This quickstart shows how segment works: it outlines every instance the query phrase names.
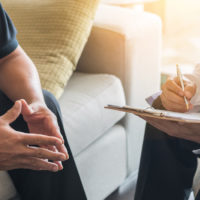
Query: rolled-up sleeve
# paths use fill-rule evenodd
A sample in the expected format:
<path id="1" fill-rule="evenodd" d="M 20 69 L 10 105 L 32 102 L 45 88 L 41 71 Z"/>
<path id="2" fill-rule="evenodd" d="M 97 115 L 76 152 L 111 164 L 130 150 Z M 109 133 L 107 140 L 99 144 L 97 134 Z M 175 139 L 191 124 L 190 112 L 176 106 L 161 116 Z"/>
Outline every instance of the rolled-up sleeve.
<path id="1" fill-rule="evenodd" d="M 0 58 L 2 58 L 8 55 L 14 51 L 17 47 L 18 46 L 18 42 L 16 38 L 16 34 L 17 32 L 15 27 L 12 22 L 10 18 L 5 11 L 0 2 Z"/>

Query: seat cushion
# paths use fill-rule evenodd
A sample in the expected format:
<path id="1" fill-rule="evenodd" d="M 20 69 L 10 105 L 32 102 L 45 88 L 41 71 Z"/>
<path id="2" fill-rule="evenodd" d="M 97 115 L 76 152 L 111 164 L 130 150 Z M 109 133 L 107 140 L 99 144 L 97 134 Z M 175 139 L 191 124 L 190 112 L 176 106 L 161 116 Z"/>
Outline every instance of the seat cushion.
<path id="1" fill-rule="evenodd" d="M 0 171 L 0 200 L 2 200 L 13 199 L 11 200 L 17 199 L 17 193 L 13 183 L 12 182 L 11 178 L 10 177 L 7 173 L 6 171 Z"/>
<path id="2" fill-rule="evenodd" d="M 43 88 L 52 92 L 57 98 L 61 95 L 68 80 L 75 68 L 84 46 L 88 38 L 97 6 L 100 0 L 33 0 L 2 0 L 3 5 L 13 20 L 18 31 L 18 39 L 21 45 L 32 59 L 38 68 Z"/>
<path id="3" fill-rule="evenodd" d="M 73 154 L 76 155 L 82 151 L 100 137 L 110 128 L 122 118 L 125 114 L 121 112 L 108 110 L 103 107 L 109 104 L 124 105 L 125 101 L 124 92 L 120 80 L 114 76 L 110 75 L 100 74 L 90 74 L 80 73 L 76 72 L 72 77 L 69 82 L 66 88 L 64 93 L 60 99 L 60 103 L 63 116 L 63 120 L 66 131 L 67 136 L 72 149 Z"/>
<path id="4" fill-rule="evenodd" d="M 194 194 L 196 197 L 197 195 L 200 190 L 200 160 L 198 157 L 198 163 L 197 168 L 193 181 L 193 188 L 192 186 Z"/>
<path id="5" fill-rule="evenodd" d="M 100 200 L 104 199 L 121 185 L 127 175 L 127 160 L 126 133 L 124 127 L 120 125 L 115 125 L 110 129 L 98 140 L 91 145 L 83 152 L 78 155 L 75 159 L 78 169 L 88 200 Z"/>

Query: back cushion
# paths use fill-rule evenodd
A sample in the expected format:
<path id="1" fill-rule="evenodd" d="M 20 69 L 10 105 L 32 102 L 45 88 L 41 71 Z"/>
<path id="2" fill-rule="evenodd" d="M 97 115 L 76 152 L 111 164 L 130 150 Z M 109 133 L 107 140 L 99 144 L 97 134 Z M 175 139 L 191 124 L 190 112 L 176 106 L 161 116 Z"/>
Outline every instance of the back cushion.
<path id="1" fill-rule="evenodd" d="M 17 37 L 20 44 L 31 58 L 35 64 L 39 72 L 43 88 L 53 93 L 58 99 L 61 95 L 65 86 L 77 64 L 85 44 L 86 44 L 91 28 L 93 20 L 98 3 L 99 0 L 1 0 L 2 4 L 12 19 L 18 31 Z"/>

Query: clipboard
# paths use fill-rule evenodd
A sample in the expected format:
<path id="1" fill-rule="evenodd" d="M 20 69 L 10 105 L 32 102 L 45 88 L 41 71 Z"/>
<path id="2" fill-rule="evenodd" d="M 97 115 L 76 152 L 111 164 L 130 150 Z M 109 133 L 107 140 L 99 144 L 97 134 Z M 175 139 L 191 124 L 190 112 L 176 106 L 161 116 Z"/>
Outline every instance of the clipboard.
<path id="1" fill-rule="evenodd" d="M 163 110 L 159 110 L 152 108 L 153 107 L 143 109 L 139 108 L 136 108 L 128 106 L 123 106 L 109 105 L 104 108 L 109 109 L 124 112 L 131 113 L 145 120 L 147 119 L 145 118 L 151 118 L 176 122 L 185 123 L 196 124 L 200 124 L 200 113 L 181 113 Z"/>

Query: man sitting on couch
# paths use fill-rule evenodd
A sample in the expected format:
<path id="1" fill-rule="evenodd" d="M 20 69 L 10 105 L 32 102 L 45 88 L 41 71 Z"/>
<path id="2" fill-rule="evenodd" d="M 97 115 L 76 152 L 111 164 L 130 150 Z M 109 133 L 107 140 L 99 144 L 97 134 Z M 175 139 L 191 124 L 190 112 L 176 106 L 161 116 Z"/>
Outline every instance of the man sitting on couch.
<path id="1" fill-rule="evenodd" d="M 46 200 L 79 199 L 84 200 L 86 198 L 79 175 L 74 162 L 65 134 L 58 103 L 55 99 L 49 92 L 41 90 L 39 77 L 35 66 L 19 45 L 16 39 L 16 32 L 15 28 L 7 14 L 0 4 L 0 116 L 0 170 L 7 170 L 17 190 L 21 199 L 28 200 Z M 70 159 L 62 164 L 61 161 L 64 161 Z M 68 150 L 65 149 L 65 144 Z"/>

